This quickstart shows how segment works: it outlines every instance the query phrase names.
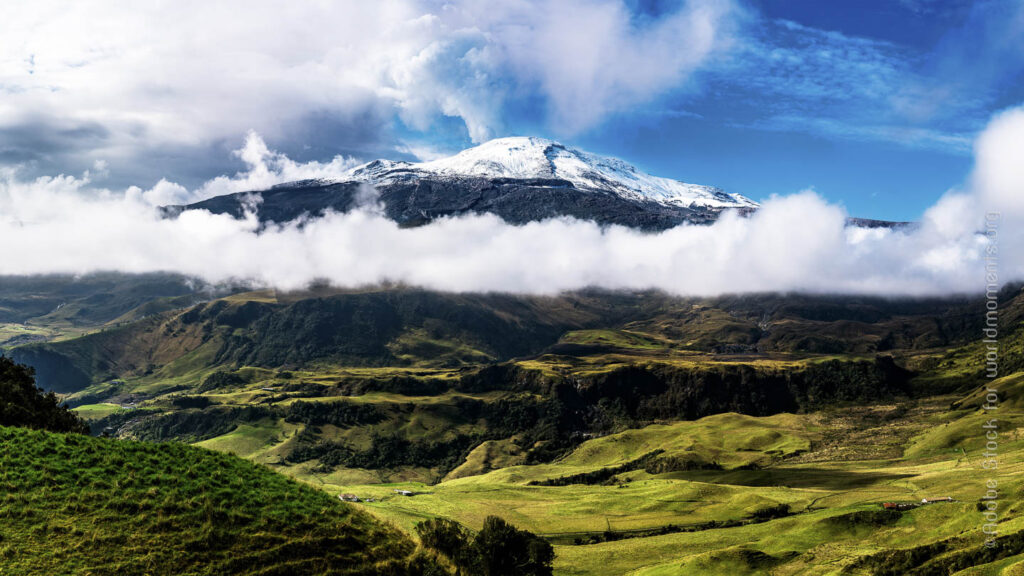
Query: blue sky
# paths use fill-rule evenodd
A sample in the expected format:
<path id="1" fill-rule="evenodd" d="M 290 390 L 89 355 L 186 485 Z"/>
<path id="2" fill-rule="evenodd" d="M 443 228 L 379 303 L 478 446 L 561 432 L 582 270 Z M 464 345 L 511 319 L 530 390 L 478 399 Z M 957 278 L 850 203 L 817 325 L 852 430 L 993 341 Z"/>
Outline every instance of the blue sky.
<path id="1" fill-rule="evenodd" d="M 680 90 L 637 110 L 616 114 L 602 125 L 575 138 L 580 146 L 628 159 L 654 173 L 718 186 L 756 198 L 812 187 L 831 200 L 843 203 L 853 215 L 894 220 L 914 220 L 946 190 L 962 183 L 972 167 L 972 140 L 996 111 L 1024 102 L 1024 35 L 1019 2 L 829 2 L 794 0 L 771 0 L 749 4 L 747 19 L 733 53 L 696 74 L 700 87 Z"/>
<path id="2" fill-rule="evenodd" d="M 346 2 L 297 4 L 287 10 L 267 1 L 210 6 L 140 5 L 126 10 L 104 2 L 67 4 L 43 1 L 15 7 L 0 25 L 0 168 L 16 169 L 23 177 L 89 172 L 98 187 L 150 186 L 162 178 L 190 186 L 244 168 L 234 151 L 253 129 L 273 148 L 297 160 L 424 158 L 450 153 L 498 135 L 539 135 L 625 159 L 654 174 L 717 186 L 757 199 L 812 188 L 857 216 L 910 221 L 971 173 L 973 139 L 996 112 L 1024 103 L 1024 4 L 1020 1 L 856 0 L 564 0 L 553 4 L 530 0 L 463 1 L 395 0 L 385 3 Z"/>
<path id="3" fill-rule="evenodd" d="M 962 184 L 972 168 L 972 141 L 995 112 L 1024 102 L 1024 22 L 1020 2 L 930 1 L 926 0 L 833 2 L 809 0 L 763 0 L 742 5 L 741 25 L 732 46 L 699 70 L 686 83 L 650 101 L 612 114 L 592 128 L 567 135 L 535 121 L 546 114 L 543 101 L 528 101 L 519 109 L 510 110 L 509 134 L 544 134 L 595 151 L 624 158 L 653 173 L 722 187 L 757 199 L 811 188 L 858 216 L 895 220 L 913 220 L 947 190 Z M 637 2 L 632 9 L 653 19 L 674 8 L 673 2 Z M 452 148 L 472 145 L 464 134 L 447 144 Z M 457 121 L 453 123 L 454 133 L 464 133 Z"/>

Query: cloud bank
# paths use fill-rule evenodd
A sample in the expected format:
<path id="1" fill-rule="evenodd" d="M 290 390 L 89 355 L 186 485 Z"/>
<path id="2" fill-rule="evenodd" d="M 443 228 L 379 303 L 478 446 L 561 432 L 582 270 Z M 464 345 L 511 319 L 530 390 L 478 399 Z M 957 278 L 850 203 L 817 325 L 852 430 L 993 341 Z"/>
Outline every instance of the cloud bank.
<path id="1" fill-rule="evenodd" d="M 338 174 L 349 162 L 341 157 L 329 163 L 298 164 L 268 149 L 254 133 L 238 153 L 249 165 L 249 171 L 213 180 L 193 192 L 164 180 L 150 191 L 133 188 L 120 193 L 91 187 L 89 176 L 41 178 L 24 183 L 12 169 L 0 173 L 0 274 L 79 273 L 106 270 L 129 272 L 173 271 L 215 282 L 236 281 L 293 290 L 324 279 L 337 286 L 357 286 L 392 281 L 442 290 L 548 293 L 591 286 L 631 289 L 657 288 L 679 294 L 791 291 L 918 295 L 984 291 L 984 259 L 990 240 L 983 233 L 986 212 L 1000 211 L 1000 263 L 1003 279 L 1024 279 L 1024 254 L 1013 250 L 1024 243 L 1024 107 L 998 115 L 976 143 L 976 167 L 967 191 L 947 193 L 912 230 L 847 228 L 845 211 L 810 190 L 770 199 L 750 218 L 728 213 L 711 226 L 682 226 L 652 235 L 620 227 L 601 228 L 595 224 L 566 218 L 513 226 L 487 215 L 444 219 L 420 228 L 401 229 L 370 202 L 360 210 L 261 230 L 254 214 L 242 219 L 200 211 L 187 211 L 176 219 L 160 219 L 155 204 L 266 185 L 302 176 Z"/>

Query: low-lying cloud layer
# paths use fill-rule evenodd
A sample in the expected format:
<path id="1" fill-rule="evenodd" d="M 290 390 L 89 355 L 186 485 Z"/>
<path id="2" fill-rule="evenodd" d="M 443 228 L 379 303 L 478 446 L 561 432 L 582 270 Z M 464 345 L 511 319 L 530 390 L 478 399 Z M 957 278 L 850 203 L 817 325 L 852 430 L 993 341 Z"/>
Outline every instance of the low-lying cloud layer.
<path id="1" fill-rule="evenodd" d="M 637 289 L 658 288 L 681 295 L 771 291 L 837 292 L 916 295 L 985 290 L 984 259 L 993 239 L 985 236 L 985 213 L 1000 212 L 998 237 L 1000 268 L 1003 280 L 1024 278 L 1024 255 L 1013 250 L 1024 242 L 1024 107 L 998 115 L 976 143 L 976 169 L 965 191 L 947 193 L 914 228 L 903 230 L 845 228 L 846 212 L 810 190 L 770 199 L 750 218 L 728 213 L 712 226 L 681 226 L 655 235 L 564 218 L 514 227 L 488 215 L 444 219 L 416 229 L 402 229 L 381 215 L 372 202 L 360 210 L 261 230 L 254 215 L 239 220 L 202 211 L 187 211 L 176 219 L 161 219 L 154 206 L 245 189 L 264 188 L 280 181 L 341 173 L 352 162 L 340 157 L 329 163 L 298 164 L 267 149 L 254 134 L 238 154 L 249 166 L 248 172 L 213 180 L 194 192 L 164 180 L 152 189 L 118 192 L 92 189 L 88 176 L 44 178 L 24 183 L 13 171 L 0 172 L 0 274 L 77 273 L 105 270 L 129 272 L 173 271 L 215 282 L 242 281 L 292 290 L 322 279 L 342 287 L 392 281 L 444 290 L 548 293 L 590 286 Z"/>

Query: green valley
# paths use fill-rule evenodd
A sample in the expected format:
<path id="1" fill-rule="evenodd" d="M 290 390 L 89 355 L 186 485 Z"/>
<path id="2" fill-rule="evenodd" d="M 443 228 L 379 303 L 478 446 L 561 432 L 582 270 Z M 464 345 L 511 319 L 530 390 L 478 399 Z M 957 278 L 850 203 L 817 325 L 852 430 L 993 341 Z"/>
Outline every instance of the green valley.
<path id="1" fill-rule="evenodd" d="M 458 561 L 440 550 L 415 552 L 423 521 L 453 520 L 473 535 L 498 517 L 553 544 L 555 575 L 757 574 L 1013 574 L 1024 568 L 1023 522 L 1019 505 L 1024 468 L 1024 412 L 1020 407 L 1024 298 L 1018 287 L 1001 295 L 1005 377 L 992 385 L 1000 389 L 998 550 L 981 547 L 986 471 L 981 466 L 986 417 L 982 353 L 976 338 L 984 317 L 979 300 L 967 299 L 903 300 L 817 296 L 757 296 L 686 300 L 657 293 L 583 292 L 550 297 L 439 294 L 396 286 L 371 289 L 236 293 L 181 309 L 166 310 L 81 336 L 15 346 L 7 354 L 37 368 L 42 385 L 57 392 L 103 439 L 79 441 L 117 451 L 189 450 L 196 458 L 227 458 L 249 478 L 278 477 L 283 490 L 296 490 L 362 522 L 372 522 L 405 563 L 417 553 L 453 570 Z M 125 498 L 156 502 L 139 483 Z"/>

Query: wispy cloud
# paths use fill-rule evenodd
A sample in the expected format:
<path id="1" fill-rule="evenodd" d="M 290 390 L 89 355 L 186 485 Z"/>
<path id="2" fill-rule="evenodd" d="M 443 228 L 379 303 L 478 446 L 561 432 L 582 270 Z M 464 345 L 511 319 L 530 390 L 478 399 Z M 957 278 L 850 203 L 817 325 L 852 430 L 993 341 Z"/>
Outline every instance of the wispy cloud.
<path id="1" fill-rule="evenodd" d="M 868 140 L 963 155 L 968 153 L 975 134 L 983 126 L 991 96 L 978 90 L 964 90 L 950 72 L 936 79 L 926 65 L 929 54 L 918 49 L 885 41 L 813 28 L 784 20 L 760 22 L 737 47 L 734 58 L 723 63 L 711 76 L 715 82 L 732 92 L 739 111 L 729 125 L 760 129 L 811 133 L 832 139 Z"/>
<path id="2" fill-rule="evenodd" d="M 763 22 L 759 31 L 753 35 L 738 54 L 740 69 L 748 74 L 736 79 L 761 93 L 810 101 L 841 102 L 862 101 L 872 102 L 888 97 L 898 86 L 900 77 L 909 73 L 911 68 L 906 50 L 888 42 L 851 36 L 837 32 L 807 27 L 791 21 L 779 20 Z"/>
<path id="3" fill-rule="evenodd" d="M 498 21 L 492 32 L 520 83 L 533 83 L 545 97 L 548 119 L 556 131 L 570 135 L 593 126 L 608 115 L 648 103 L 667 92 L 684 88 L 691 76 L 713 57 L 731 47 L 738 20 L 746 15 L 732 0 L 688 0 L 654 18 L 639 17 L 620 2 L 571 1 L 545 4 L 539 11 L 543 16 L 536 19 L 539 6 L 527 3 L 503 2 L 479 5 L 472 20 Z"/>
<path id="4" fill-rule="evenodd" d="M 927 128 L 903 125 L 858 124 L 845 119 L 792 115 L 776 115 L 766 119 L 742 125 L 764 130 L 810 133 L 833 138 L 873 142 L 887 142 L 918 149 L 927 149 L 956 154 L 970 154 L 973 142 L 972 136 L 964 134 L 950 133 Z"/>

